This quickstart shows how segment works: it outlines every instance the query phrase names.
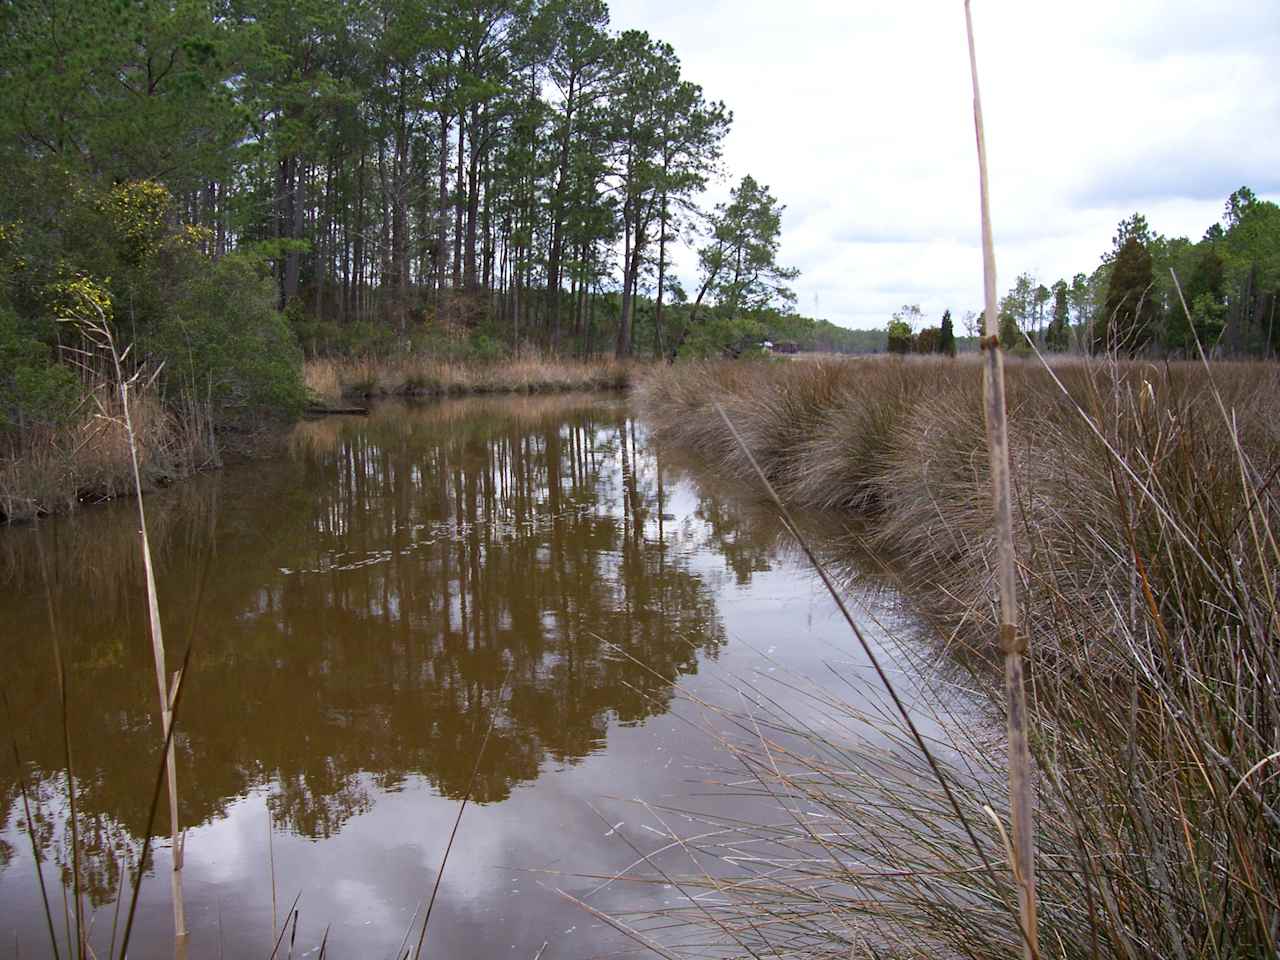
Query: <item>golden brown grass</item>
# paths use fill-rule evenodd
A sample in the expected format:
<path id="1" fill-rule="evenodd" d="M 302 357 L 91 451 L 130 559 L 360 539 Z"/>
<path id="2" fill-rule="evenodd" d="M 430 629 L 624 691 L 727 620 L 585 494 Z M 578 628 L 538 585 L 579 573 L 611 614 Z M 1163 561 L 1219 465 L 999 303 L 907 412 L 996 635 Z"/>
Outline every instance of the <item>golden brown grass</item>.
<path id="1" fill-rule="evenodd" d="M 1029 672 L 1032 748 L 1041 803 L 1037 828 L 1042 957 L 1274 956 L 1280 905 L 1280 732 L 1277 594 L 1280 446 L 1280 371 L 1268 364 L 1204 366 L 1072 361 L 1046 368 L 1030 361 L 1008 365 L 1008 409 L 1022 630 L 1037 638 Z M 723 471 L 745 477 L 751 467 L 713 408 L 722 405 L 771 481 L 794 506 L 853 509 L 871 520 L 866 542 L 887 560 L 954 660 L 967 666 L 995 716 L 1002 716 L 996 563 L 981 382 L 974 363 L 919 360 L 794 365 L 692 365 L 654 372 L 637 389 L 642 411 L 662 439 L 704 453 Z M 757 956 L 942 955 L 1008 958 L 1024 948 L 1010 912 L 1014 885 L 987 872 L 899 727 L 824 692 L 813 698 L 838 726 L 872 731 L 892 745 L 887 754 L 852 745 L 786 717 L 774 717 L 768 735 L 732 749 L 758 786 L 787 808 L 816 811 L 822 832 L 791 824 L 715 824 L 703 846 L 738 867 L 741 887 L 717 885 L 724 902 L 721 918 Z M 985 826 L 986 856 L 1006 864 L 1005 842 L 986 811 L 1007 822 L 1008 803 L 1000 789 L 1005 748 L 971 717 L 957 722 L 945 697 L 929 695 L 918 706 L 933 713 L 968 820 Z M 741 875 L 743 843 L 760 855 L 756 870 Z"/>
<path id="2" fill-rule="evenodd" d="M 305 381 L 309 390 L 320 400 L 334 404 L 344 398 L 396 395 L 405 396 L 433 396 L 490 393 L 527 393 L 622 389 L 630 384 L 635 366 L 604 358 L 583 362 L 529 354 L 502 361 L 467 363 L 416 355 L 406 355 L 388 358 L 317 359 L 306 362 Z"/>
<path id="3" fill-rule="evenodd" d="M 0 522 L 24 521 L 40 515 L 68 512 L 81 502 L 111 499 L 133 493 L 134 481 L 128 433 L 124 426 L 120 400 L 114 389 L 105 383 L 97 386 L 82 407 L 82 416 L 70 424 L 33 429 L 20 437 L 11 437 L 7 447 L 0 447 Z M 168 409 L 154 389 L 144 387 L 131 394 L 130 403 L 139 462 L 139 477 L 145 490 L 217 464 L 220 456 L 205 414 L 197 404 Z"/>

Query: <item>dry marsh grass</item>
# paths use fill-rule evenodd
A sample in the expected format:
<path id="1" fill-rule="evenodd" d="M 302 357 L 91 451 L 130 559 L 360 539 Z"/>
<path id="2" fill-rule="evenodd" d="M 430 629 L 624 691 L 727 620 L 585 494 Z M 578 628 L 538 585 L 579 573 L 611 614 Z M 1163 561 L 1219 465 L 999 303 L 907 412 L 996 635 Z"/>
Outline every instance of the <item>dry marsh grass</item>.
<path id="1" fill-rule="evenodd" d="M 131 494 L 135 487 L 128 432 L 124 425 L 118 392 L 104 382 L 95 387 L 82 407 L 83 415 L 70 424 L 30 430 L 0 450 L 0 522 L 27 521 L 37 516 L 69 512 L 80 502 L 106 500 Z M 168 408 L 153 388 L 144 388 L 132 393 L 130 401 L 142 489 L 146 490 L 219 463 L 219 453 L 206 412 L 198 403 Z"/>
<path id="2" fill-rule="evenodd" d="M 388 358 L 316 359 L 306 362 L 305 382 L 312 394 L 322 401 L 337 402 L 344 398 L 387 396 L 435 396 L 492 393 L 532 393 L 624 389 L 630 384 L 635 366 L 608 359 L 578 362 L 532 354 L 501 361 L 468 363 L 411 355 Z"/>
<path id="3" fill-rule="evenodd" d="M 1280 913 L 1280 644 L 1276 643 L 1280 448 L 1280 371 L 1271 366 L 1076 362 L 1052 365 L 1013 361 L 1007 368 L 1009 428 L 1022 628 L 1037 639 L 1029 670 L 1032 749 L 1041 801 L 1037 828 L 1042 957 L 1275 957 Z M 806 817 L 749 825 L 711 822 L 693 847 L 722 863 L 693 916 L 705 923 L 707 903 L 740 952 L 762 956 L 1011 956 L 1022 951 L 1004 838 L 990 816 L 1007 823 L 1003 747 L 985 725 L 957 719 L 941 694 L 916 705 L 937 720 L 964 818 L 982 830 L 979 856 L 899 726 L 827 693 L 813 693 L 816 704 L 845 730 L 869 732 L 896 746 L 874 757 L 815 728 L 772 714 L 763 694 L 754 707 L 772 726 L 728 747 L 754 789 Z M 771 482 L 791 505 L 855 511 L 870 518 L 865 539 L 889 563 L 954 660 L 969 669 L 994 718 L 1002 716 L 996 565 L 981 381 L 972 362 L 888 360 L 797 365 L 693 364 L 651 373 L 638 387 L 639 406 L 661 439 L 699 451 L 725 472 L 747 477 L 751 466 L 713 407 L 722 406 Z"/>

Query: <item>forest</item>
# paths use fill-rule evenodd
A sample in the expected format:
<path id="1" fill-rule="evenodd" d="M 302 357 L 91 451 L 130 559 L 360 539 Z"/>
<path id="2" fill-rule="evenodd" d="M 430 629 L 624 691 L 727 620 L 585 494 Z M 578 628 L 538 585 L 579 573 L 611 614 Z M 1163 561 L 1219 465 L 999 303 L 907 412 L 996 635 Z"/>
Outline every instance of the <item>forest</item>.
<path id="1" fill-rule="evenodd" d="M 119 349 L 133 345 L 133 363 L 164 367 L 163 382 L 211 397 L 227 410 L 298 408 L 300 356 L 428 351 L 485 357 L 527 344 L 561 354 L 702 352 L 765 335 L 750 323 L 790 314 L 792 272 L 776 265 L 782 206 L 766 187 L 745 175 L 724 203 L 704 213 L 695 204 L 711 178 L 725 179 L 720 150 L 733 114 L 685 77 L 672 47 L 640 31 L 613 32 L 602 0 L 362 0 L 355 2 L 252 0 L 78 0 L 59 4 L 11 3 L 0 14 L 0 267 L 1 414 L 10 425 L 57 417 L 80 402 L 77 335 L 60 320 L 106 323 Z M 792 339 L 830 350 L 853 344 L 838 327 L 787 319 Z M 699 288 L 692 298 L 671 273 L 673 247 L 701 243 Z"/>

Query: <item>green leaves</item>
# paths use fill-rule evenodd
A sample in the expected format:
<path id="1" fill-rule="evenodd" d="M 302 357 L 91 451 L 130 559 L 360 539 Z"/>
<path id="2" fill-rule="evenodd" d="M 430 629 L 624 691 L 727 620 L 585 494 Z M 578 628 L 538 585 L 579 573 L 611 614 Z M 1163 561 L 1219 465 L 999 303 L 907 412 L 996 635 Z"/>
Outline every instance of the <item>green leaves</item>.
<path id="1" fill-rule="evenodd" d="M 728 204 L 718 205 L 712 219 L 712 242 L 702 249 L 700 257 L 704 273 L 710 284 L 710 292 L 721 308 L 730 314 L 757 311 L 778 303 L 791 304 L 796 298 L 788 284 L 799 275 L 798 270 L 780 266 L 776 260 L 780 239 L 783 207 L 772 195 L 769 189 L 748 175 L 732 190 Z"/>
<path id="2" fill-rule="evenodd" d="M 54 363 L 49 347 L 21 330 L 17 317 L 6 305 L 0 304 L 0 431 L 9 428 L 29 428 L 36 424 L 53 426 L 66 421 L 71 417 L 80 400 L 79 382 L 72 370 Z"/>

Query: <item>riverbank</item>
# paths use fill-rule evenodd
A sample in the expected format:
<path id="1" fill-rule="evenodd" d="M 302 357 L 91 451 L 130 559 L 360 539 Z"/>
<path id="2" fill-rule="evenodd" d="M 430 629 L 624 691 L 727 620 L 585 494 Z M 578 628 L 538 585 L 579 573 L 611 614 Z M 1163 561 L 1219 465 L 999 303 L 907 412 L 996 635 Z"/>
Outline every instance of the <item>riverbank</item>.
<path id="1" fill-rule="evenodd" d="M 1016 361 L 1009 366 L 1009 411 L 1024 630 L 1031 647 L 1032 748 L 1039 767 L 1039 862 L 1042 938 L 1057 956 L 1217 956 L 1274 953 L 1280 886 L 1280 796 L 1274 756 L 1280 725 L 1275 709 L 1276 531 L 1280 512 L 1270 487 L 1280 469 L 1280 374 L 1267 365 L 1200 366 L 1072 362 L 1051 368 Z M 937 641 L 999 709 L 993 545 L 980 367 L 962 360 L 686 365 L 652 371 L 637 388 L 639 408 L 662 441 L 699 452 L 726 474 L 750 477 L 753 468 L 715 408 L 722 408 L 785 502 L 866 517 L 858 543 L 885 558 L 911 601 L 937 625 Z M 873 919 L 878 947 L 917 953 L 922 944 L 972 957 L 1008 957 L 1020 952 L 1003 842 L 987 811 L 1003 817 L 1002 746 L 976 736 L 951 746 L 954 809 L 925 778 L 858 774 L 827 733 L 809 739 L 815 750 L 778 759 L 771 744 L 755 761 L 756 776 L 789 808 L 812 810 L 830 832 L 789 842 L 777 827 L 759 827 L 758 841 L 792 849 L 765 882 L 758 877 L 716 917 L 740 930 L 742 942 L 763 950 L 771 941 L 749 921 L 762 904 L 797 937 L 849 953 L 831 913 L 855 923 Z M 798 868 L 800 850 L 829 863 Z"/>
<path id="2" fill-rule="evenodd" d="M 57 425 L 41 425 L 7 437 L 8 447 L 0 451 L 0 523 L 26 522 L 40 516 L 68 513 L 82 503 L 99 502 L 133 494 L 134 486 L 129 440 L 119 396 L 104 384 L 83 400 L 76 416 Z M 147 386 L 130 390 L 130 401 L 142 487 L 145 492 L 221 465 L 224 457 L 207 412 L 197 404 L 176 408 L 166 405 L 154 390 Z M 229 445 L 235 450 L 253 446 L 256 441 L 249 433 Z"/>
<path id="3" fill-rule="evenodd" d="M 384 396 L 427 397 L 479 394 L 622 390 L 629 386 L 638 365 L 602 358 L 580 361 L 538 356 L 523 357 L 487 362 L 459 362 L 424 356 L 411 355 L 385 358 L 365 358 L 315 359 L 307 361 L 304 372 L 306 385 L 312 395 L 324 402 L 337 403 L 343 400 Z"/>
<path id="4" fill-rule="evenodd" d="M 79 416 L 64 424 L 30 429 L 11 438 L 8 449 L 0 450 L 0 523 L 27 522 L 37 517 L 67 513 L 82 504 L 132 495 L 133 481 L 128 442 L 117 397 L 105 384 L 81 404 Z M 428 397 L 519 393 L 528 394 L 626 390 L 639 366 L 602 358 L 585 362 L 536 357 L 470 364 L 414 356 L 383 359 L 324 359 L 307 361 L 304 371 L 307 392 L 320 409 L 342 406 L 343 401 L 391 396 Z M 131 390 L 143 491 L 149 491 L 236 460 L 260 458 L 281 450 L 290 420 L 283 418 L 214 424 L 209 410 L 200 405 L 167 405 L 152 387 Z"/>

